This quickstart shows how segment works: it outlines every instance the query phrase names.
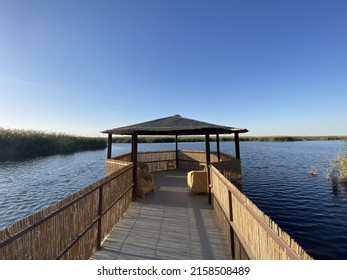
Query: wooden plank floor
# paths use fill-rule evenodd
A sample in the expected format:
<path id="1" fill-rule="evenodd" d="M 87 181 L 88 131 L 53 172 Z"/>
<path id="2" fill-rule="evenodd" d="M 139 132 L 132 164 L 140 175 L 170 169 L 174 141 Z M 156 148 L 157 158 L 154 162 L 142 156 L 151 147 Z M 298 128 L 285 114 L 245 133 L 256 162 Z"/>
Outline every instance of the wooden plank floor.
<path id="1" fill-rule="evenodd" d="M 230 259 L 224 235 L 220 231 L 214 219 L 213 211 L 208 203 L 207 195 L 199 195 L 191 193 L 187 187 L 186 180 L 187 171 L 173 170 L 175 171 L 155 172 L 155 183 L 156 187 L 154 192 L 147 194 L 145 198 L 137 198 L 137 201 L 132 203 L 122 219 L 117 224 L 104 242 L 101 249 L 97 251 L 90 258 L 94 260 L 106 260 L 115 259 L 128 260 L 151 259 L 155 260 L 186 259 Z"/>

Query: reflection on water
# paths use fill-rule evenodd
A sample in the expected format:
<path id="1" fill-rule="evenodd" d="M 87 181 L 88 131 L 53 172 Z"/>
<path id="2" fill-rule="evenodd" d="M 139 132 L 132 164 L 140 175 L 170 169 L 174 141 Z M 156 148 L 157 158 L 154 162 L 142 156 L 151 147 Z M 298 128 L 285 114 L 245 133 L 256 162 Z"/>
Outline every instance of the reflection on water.
<path id="1" fill-rule="evenodd" d="M 331 180 L 326 180 L 326 172 L 328 164 L 345 145 L 343 141 L 310 141 L 306 142 L 241 142 L 241 154 L 243 174 L 243 191 L 255 204 L 275 221 L 281 228 L 289 233 L 309 254 L 318 259 L 347 259 L 347 188 L 340 186 L 334 186 Z M 70 155 L 61 155 L 32 159 L 0 162 L 0 229 L 5 227 L 20 219 L 53 203 L 105 176 L 105 165 L 106 151 L 83 152 Z M 166 144 L 140 144 L 139 150 L 167 150 L 176 148 L 174 143 Z M 113 156 L 129 152 L 130 144 L 113 144 Z M 204 143 L 179 143 L 179 149 L 205 149 Z M 232 143 L 221 143 L 221 151 L 234 154 L 234 147 Z M 317 170 L 317 176 L 311 176 L 308 171 L 313 165 Z M 212 150 L 216 149 L 212 142 Z"/>

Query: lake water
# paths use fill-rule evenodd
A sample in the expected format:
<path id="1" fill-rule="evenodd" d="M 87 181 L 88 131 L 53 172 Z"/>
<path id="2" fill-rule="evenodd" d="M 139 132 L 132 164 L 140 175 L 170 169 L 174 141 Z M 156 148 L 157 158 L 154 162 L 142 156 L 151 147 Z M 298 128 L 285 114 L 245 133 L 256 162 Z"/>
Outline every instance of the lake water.
<path id="1" fill-rule="evenodd" d="M 317 259 L 347 259 L 347 189 L 341 186 L 333 189 L 331 181 L 327 180 L 325 174 L 328 164 L 345 146 L 344 141 L 311 141 L 307 142 L 240 142 L 243 176 L 243 191 L 255 204 L 275 221 L 281 228 L 287 232 L 312 256 Z M 55 202 L 101 178 L 105 175 L 105 168 L 106 150 L 101 151 L 82 152 L 69 155 L 59 155 L 27 160 L 5 161 L 0 162 L 0 230 L 18 220 Z M 176 148 L 174 143 L 168 144 L 139 144 L 139 150 L 166 150 Z M 130 151 L 130 144 L 113 144 L 113 156 L 125 153 Z M 179 149 L 187 149 L 204 150 L 204 143 L 179 143 Z M 220 147 L 223 152 L 234 154 L 234 147 L 233 143 L 222 142 Z M 307 172 L 312 165 L 318 169 L 318 176 L 312 176 Z M 215 148 L 212 142 L 212 150 Z"/>

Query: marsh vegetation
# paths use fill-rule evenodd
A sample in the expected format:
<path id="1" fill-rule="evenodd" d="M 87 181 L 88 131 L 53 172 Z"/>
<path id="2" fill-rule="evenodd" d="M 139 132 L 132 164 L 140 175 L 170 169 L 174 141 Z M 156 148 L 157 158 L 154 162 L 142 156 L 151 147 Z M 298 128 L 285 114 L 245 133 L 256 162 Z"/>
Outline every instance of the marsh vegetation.
<path id="1" fill-rule="evenodd" d="M 340 140 L 347 140 L 347 136 L 248 136 L 240 135 L 240 141 L 246 141 L 269 142 L 283 142 L 306 141 L 317 141 Z M 172 143 L 176 141 L 174 136 L 158 136 L 157 137 L 151 136 L 142 136 L 137 140 L 141 143 Z M 178 142 L 204 142 L 204 136 L 184 136 L 178 138 Z M 115 136 L 113 138 L 113 143 L 131 143 L 131 137 Z M 233 138 L 230 136 L 220 136 L 220 141 L 224 142 L 225 141 L 231 141 Z M 211 136 L 211 141 L 215 141 L 216 137 Z"/>
<path id="2" fill-rule="evenodd" d="M 340 152 L 333 160 L 329 162 L 328 167 L 326 173 L 326 177 L 328 180 L 332 180 L 333 185 L 336 186 L 340 184 L 347 186 L 347 152 Z"/>
<path id="3" fill-rule="evenodd" d="M 0 158 L 15 157 L 26 157 L 43 156 L 57 154 L 64 154 L 88 150 L 93 150 L 104 149 L 106 146 L 106 142 L 104 138 L 84 137 L 77 136 L 60 133 L 49 133 L 41 131 L 32 130 L 8 129 L 0 128 Z"/>

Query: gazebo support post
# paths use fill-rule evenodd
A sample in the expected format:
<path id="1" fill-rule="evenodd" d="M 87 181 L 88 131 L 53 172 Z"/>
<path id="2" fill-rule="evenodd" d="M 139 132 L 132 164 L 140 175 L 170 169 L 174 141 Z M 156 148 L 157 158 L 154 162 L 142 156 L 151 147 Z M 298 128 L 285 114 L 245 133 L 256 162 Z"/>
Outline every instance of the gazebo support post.
<path id="1" fill-rule="evenodd" d="M 136 133 L 132 134 L 132 153 L 133 171 L 133 183 L 134 183 L 132 195 L 132 200 L 135 201 L 136 201 L 136 197 L 137 179 L 137 163 L 138 145 L 138 138 Z"/>
<path id="2" fill-rule="evenodd" d="M 107 159 L 111 159 L 112 157 L 112 135 L 110 132 L 108 135 L 107 153 Z"/>
<path id="3" fill-rule="evenodd" d="M 240 159 L 240 152 L 239 137 L 239 133 L 235 133 L 234 135 L 235 135 L 234 139 L 235 143 L 235 148 L 236 158 L 239 159 Z"/>
<path id="4" fill-rule="evenodd" d="M 211 190 L 210 185 L 211 181 L 210 176 L 210 136 L 208 132 L 206 132 L 205 135 L 206 153 L 206 159 L 207 175 L 207 179 L 208 197 L 208 201 L 210 205 L 211 203 Z"/>
<path id="5" fill-rule="evenodd" d="M 178 161 L 179 163 L 178 156 L 178 136 L 176 133 L 175 138 L 175 146 L 176 150 L 175 148 L 176 154 L 176 169 L 178 169 Z"/>
<path id="6" fill-rule="evenodd" d="M 219 133 L 217 133 L 216 136 L 217 151 L 217 153 L 218 163 L 220 160 L 220 144 Z"/>

